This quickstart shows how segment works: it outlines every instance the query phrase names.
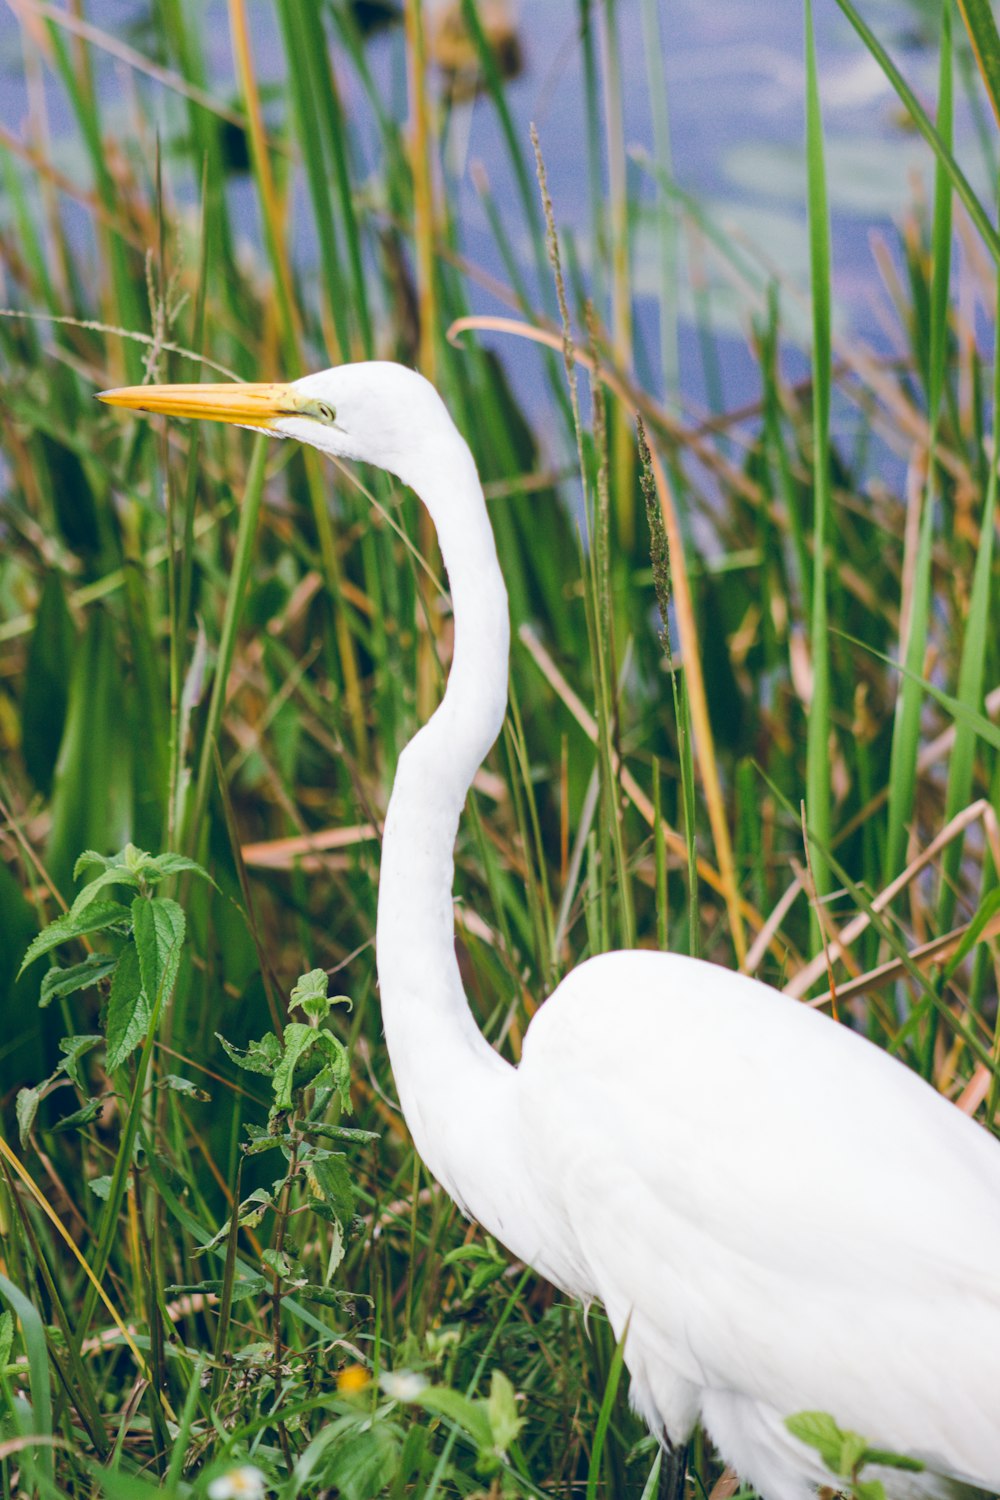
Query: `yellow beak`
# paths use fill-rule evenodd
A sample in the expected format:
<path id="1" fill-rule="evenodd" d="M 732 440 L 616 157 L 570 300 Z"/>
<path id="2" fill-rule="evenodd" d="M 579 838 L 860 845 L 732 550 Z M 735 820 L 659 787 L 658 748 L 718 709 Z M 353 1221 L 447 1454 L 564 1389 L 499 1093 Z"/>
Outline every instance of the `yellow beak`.
<path id="1" fill-rule="evenodd" d="M 169 384 L 126 387 L 98 393 L 98 399 L 108 404 L 147 413 L 162 413 L 170 416 L 266 427 L 279 418 L 297 415 L 302 411 L 303 399 L 290 384 L 268 383 L 251 384 L 227 383 L 223 384 Z"/>

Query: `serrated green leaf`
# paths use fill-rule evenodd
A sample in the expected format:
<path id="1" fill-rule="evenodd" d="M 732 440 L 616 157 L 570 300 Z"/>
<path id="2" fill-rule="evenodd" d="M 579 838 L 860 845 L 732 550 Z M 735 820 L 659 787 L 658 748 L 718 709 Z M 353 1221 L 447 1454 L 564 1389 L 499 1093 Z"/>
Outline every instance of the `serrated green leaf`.
<path id="1" fill-rule="evenodd" d="M 347 1111 L 351 1111 L 350 1090 L 350 1064 L 347 1050 L 343 1043 L 330 1032 L 321 1030 L 315 1033 L 317 1047 L 323 1055 L 323 1068 L 328 1072 L 342 1106 Z M 318 1081 L 314 1076 L 313 1083 Z"/>
<path id="2" fill-rule="evenodd" d="M 274 1207 L 274 1200 L 268 1189 L 262 1187 L 252 1191 L 240 1204 L 238 1212 L 240 1225 L 252 1227 L 259 1223 L 265 1212 Z"/>
<path id="3" fill-rule="evenodd" d="M 136 874 L 143 874 L 154 862 L 152 855 L 129 841 L 121 852 L 119 860 L 128 870 Z"/>
<path id="4" fill-rule="evenodd" d="M 300 1124 L 300 1128 L 306 1135 L 313 1135 L 325 1139 L 352 1142 L 363 1144 L 380 1139 L 379 1133 L 362 1129 L 331 1125 L 324 1123 L 307 1123 Z"/>
<path id="5" fill-rule="evenodd" d="M 73 918 L 72 913 L 67 913 L 54 920 L 31 942 L 18 971 L 19 978 L 27 966 L 40 956 L 67 941 L 118 925 L 127 925 L 131 918 L 127 908 L 115 902 L 96 902 L 77 918 Z"/>
<path id="6" fill-rule="evenodd" d="M 275 1069 L 272 1084 L 277 1107 L 281 1109 L 291 1109 L 293 1084 L 296 1065 L 303 1060 L 316 1044 L 320 1033 L 306 1024 L 292 1022 L 285 1027 L 282 1055 Z"/>
<path id="7" fill-rule="evenodd" d="M 469 1300 L 474 1297 L 487 1287 L 503 1277 L 506 1269 L 505 1264 L 496 1260 L 491 1263 L 479 1265 L 469 1279 L 466 1296 Z"/>
<path id="8" fill-rule="evenodd" d="M 234 1279 L 230 1292 L 230 1301 L 235 1302 L 251 1297 L 257 1297 L 263 1294 L 267 1288 L 267 1280 L 262 1276 L 255 1276 L 246 1278 Z M 223 1289 L 223 1283 L 219 1281 L 209 1288 L 221 1296 Z"/>
<path id="9" fill-rule="evenodd" d="M 447 1417 L 457 1425 L 472 1439 L 481 1455 L 490 1453 L 492 1446 L 492 1436 L 485 1403 L 473 1400 L 461 1393 L 444 1386 L 425 1386 L 415 1398 L 416 1403 L 428 1412 Z"/>
<path id="10" fill-rule="evenodd" d="M 345 1253 L 345 1233 L 344 1226 L 339 1218 L 323 1204 L 324 1217 L 329 1214 L 332 1232 L 328 1238 L 326 1248 L 326 1273 L 328 1277 L 333 1277 L 343 1260 Z"/>
<path id="11" fill-rule="evenodd" d="M 242 1145 L 241 1150 L 246 1156 L 256 1155 L 283 1145 L 290 1145 L 293 1139 L 290 1134 L 278 1135 L 273 1135 L 266 1130 L 262 1130 L 250 1140 Z"/>
<path id="12" fill-rule="evenodd" d="M 111 866 L 104 870 L 84 887 L 74 900 L 70 909 L 70 916 L 78 920 L 103 889 L 116 884 L 137 888 L 139 883 L 137 875 L 121 866 Z"/>
<path id="13" fill-rule="evenodd" d="M 110 1073 L 119 1068 L 142 1042 L 150 1025 L 151 1011 L 141 980 L 139 956 L 134 943 L 130 942 L 122 951 L 113 977 L 106 1021 L 107 1051 L 106 1067 Z"/>
<path id="14" fill-rule="evenodd" d="M 858 1468 L 863 1462 L 866 1449 L 866 1440 L 854 1431 L 843 1431 L 841 1449 L 836 1472 L 845 1477 L 853 1476 Z"/>
<path id="15" fill-rule="evenodd" d="M 217 883 L 209 873 L 201 864 L 185 855 L 169 851 L 150 859 L 144 874 L 147 880 L 158 879 L 182 873 L 189 872 L 207 880 L 215 889 L 219 890 Z"/>
<path id="16" fill-rule="evenodd" d="M 234 1351 L 233 1356 L 234 1363 L 254 1366 L 265 1364 L 273 1360 L 273 1344 L 269 1341 L 254 1341 Z"/>
<path id="17" fill-rule="evenodd" d="M 233 1280 L 230 1295 L 233 1302 L 254 1296 L 260 1296 L 266 1292 L 268 1285 L 267 1278 L 257 1275 Z M 219 1296 L 223 1293 L 224 1283 L 221 1279 L 208 1279 L 197 1283 L 168 1285 L 165 1290 L 169 1296 L 185 1295 L 196 1293 Z"/>
<path id="18" fill-rule="evenodd" d="M 94 1048 L 103 1042 L 104 1038 L 99 1035 L 88 1034 L 61 1038 L 58 1044 L 60 1049 L 65 1055 L 57 1070 L 65 1073 L 78 1088 L 83 1089 L 85 1084 L 79 1065 L 80 1059 Z"/>
<path id="19" fill-rule="evenodd" d="M 196 1245 L 193 1252 L 196 1255 L 200 1255 L 216 1248 L 228 1237 L 231 1229 L 231 1218 L 227 1218 L 216 1233 L 206 1242 Z"/>
<path id="20" fill-rule="evenodd" d="M 112 1177 L 109 1173 L 89 1180 L 88 1185 L 90 1191 L 102 1201 L 107 1202 L 110 1196 L 112 1184 Z M 131 1172 L 126 1179 L 126 1190 L 131 1191 L 133 1184 Z"/>
<path id="21" fill-rule="evenodd" d="M 104 870 L 116 863 L 120 856 L 107 856 L 89 848 L 78 856 L 73 867 L 72 877 L 74 881 L 78 879 L 83 871 L 88 865 L 97 864 Z"/>
<path id="22" fill-rule="evenodd" d="M 524 1422 L 517 1410 L 514 1387 L 504 1373 L 496 1369 L 492 1374 L 490 1390 L 487 1402 L 487 1413 L 494 1447 L 498 1453 L 505 1454 L 515 1440 Z"/>
<path id="23" fill-rule="evenodd" d="M 15 1111 L 21 1147 L 25 1148 L 28 1144 L 28 1138 L 33 1127 L 42 1095 L 43 1084 L 38 1086 L 21 1088 L 16 1096 Z"/>
<path id="24" fill-rule="evenodd" d="M 314 1160 L 310 1166 L 310 1174 L 315 1181 L 318 1191 L 346 1227 L 354 1214 L 355 1202 L 354 1186 L 344 1157 L 329 1154 L 325 1159 Z"/>
<path id="25" fill-rule="evenodd" d="M 301 976 L 291 990 L 290 1001 L 290 1008 L 302 1008 L 307 1015 L 321 1021 L 327 1018 L 332 1004 L 328 996 L 328 976 L 325 970 L 316 968 Z"/>
<path id="26" fill-rule="evenodd" d="M 498 1258 L 495 1252 L 486 1245 L 475 1243 L 458 1245 L 442 1258 L 441 1264 L 446 1266 L 470 1260 L 496 1263 Z M 500 1265 L 506 1265 L 506 1261 L 501 1261 Z"/>
<path id="27" fill-rule="evenodd" d="M 389 1494 L 400 1464 L 400 1436 L 397 1426 L 384 1421 L 366 1422 L 362 1425 L 346 1427 L 324 1455 L 322 1485 L 324 1492 L 334 1492 L 343 1500 L 367 1500 L 371 1497 Z M 304 1290 L 299 1294 L 305 1298 L 309 1294 Z"/>
<path id="28" fill-rule="evenodd" d="M 878 1479 L 874 1480 L 855 1480 L 851 1486 L 851 1491 L 856 1500 L 886 1500 L 884 1485 Z"/>
<path id="29" fill-rule="evenodd" d="M 53 1132 L 58 1132 L 81 1128 L 90 1123 L 100 1114 L 104 1106 L 106 1095 L 89 1099 L 81 1108 L 69 1115 L 63 1117 L 51 1127 Z"/>
<path id="30" fill-rule="evenodd" d="M 299 1287 L 296 1294 L 298 1298 L 331 1307 L 342 1307 L 346 1304 L 355 1303 L 358 1299 L 357 1294 L 341 1289 L 316 1285 L 307 1285 Z"/>
<path id="31" fill-rule="evenodd" d="M 254 1229 L 262 1220 L 266 1212 L 275 1206 L 270 1193 L 266 1188 L 258 1188 L 241 1201 L 237 1210 L 237 1220 L 239 1227 Z M 195 1253 L 200 1254 L 217 1247 L 231 1232 L 232 1218 L 228 1216 L 224 1223 L 210 1240 L 195 1247 Z"/>
<path id="32" fill-rule="evenodd" d="M 246 1048 L 240 1048 L 228 1042 L 219 1032 L 215 1034 L 230 1060 L 243 1070 L 272 1078 L 282 1053 L 281 1044 L 274 1033 L 267 1033 L 258 1040 L 250 1042 Z"/>
<path id="33" fill-rule="evenodd" d="M 171 996 L 179 968 L 186 925 L 184 912 L 177 902 L 165 897 L 145 898 L 137 897 L 132 906 L 132 916 L 143 991 L 152 1007 L 166 1006 Z"/>
<path id="34" fill-rule="evenodd" d="M 289 1252 L 272 1248 L 265 1248 L 261 1257 L 264 1264 L 282 1280 L 293 1286 L 301 1286 L 306 1284 L 305 1274 L 301 1266 Z"/>
<path id="35" fill-rule="evenodd" d="M 112 973 L 117 963 L 117 957 L 92 952 L 80 963 L 64 968 L 54 966 L 43 976 L 38 1003 L 41 1008 L 47 1007 L 54 998 L 63 997 L 92 986 Z"/>
<path id="36" fill-rule="evenodd" d="M 818 1451 L 826 1467 L 837 1477 L 842 1477 L 839 1464 L 845 1435 L 830 1415 L 821 1411 L 802 1411 L 786 1418 L 785 1426 L 792 1435 Z"/>

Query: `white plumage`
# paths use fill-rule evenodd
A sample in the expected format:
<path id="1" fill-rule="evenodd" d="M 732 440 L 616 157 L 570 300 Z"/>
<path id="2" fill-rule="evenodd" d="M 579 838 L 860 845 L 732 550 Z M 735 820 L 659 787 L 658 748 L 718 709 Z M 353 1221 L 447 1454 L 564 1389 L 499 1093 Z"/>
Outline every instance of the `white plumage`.
<path id="1" fill-rule="evenodd" d="M 566 977 L 533 1020 L 516 1070 L 487 1046 L 469 1011 L 455 958 L 452 895 L 454 838 L 466 793 L 504 720 L 509 642 L 506 598 L 476 466 L 432 386 L 400 366 L 373 363 L 330 370 L 281 387 L 142 387 L 108 394 L 116 404 L 245 423 L 390 470 L 418 491 L 435 522 L 453 596 L 455 656 L 443 703 L 401 756 L 384 832 L 376 945 L 384 1023 L 400 1100 L 419 1152 L 448 1193 L 510 1249 L 574 1296 L 602 1301 L 625 1348 L 633 1401 L 657 1434 L 678 1444 L 701 1420 L 724 1457 L 769 1500 L 800 1500 L 831 1480 L 815 1451 L 789 1436 L 784 1418 L 804 1409 L 820 1409 L 881 1448 L 921 1458 L 926 1472 L 871 1471 L 900 1500 L 954 1492 L 961 1485 L 1000 1490 L 1000 1146 L 898 1062 L 846 1028 L 755 981 L 688 957 L 624 951 L 590 959 Z"/>
<path id="2" fill-rule="evenodd" d="M 598 1291 L 619 1334 L 632 1309 L 627 1355 L 636 1403 L 651 1424 L 682 1435 L 699 1416 L 728 1461 L 769 1498 L 800 1497 L 809 1481 L 829 1483 L 816 1454 L 789 1437 L 783 1418 L 802 1409 L 820 1409 L 885 1448 L 922 1458 L 930 1469 L 991 1489 L 1000 1477 L 1000 1151 L 986 1134 L 908 1070 L 847 1029 L 751 980 L 681 956 L 636 952 L 597 957 L 569 975 L 530 1027 L 519 1076 L 522 1116 L 546 1193 L 580 1250 L 587 1287 Z M 890 1494 L 927 1487 L 927 1477 L 883 1473 Z"/>

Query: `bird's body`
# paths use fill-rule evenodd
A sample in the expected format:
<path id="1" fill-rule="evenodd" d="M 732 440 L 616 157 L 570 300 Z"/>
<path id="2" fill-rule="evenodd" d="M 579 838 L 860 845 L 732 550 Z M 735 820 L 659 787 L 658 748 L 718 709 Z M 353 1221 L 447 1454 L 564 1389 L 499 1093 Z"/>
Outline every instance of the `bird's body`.
<path id="1" fill-rule="evenodd" d="M 923 1459 L 931 1475 L 882 1474 L 890 1493 L 921 1494 L 940 1472 L 991 1489 L 1000 1475 L 1000 1152 L 989 1137 L 909 1071 L 849 1030 L 754 981 L 682 956 L 640 952 L 595 957 L 568 976 L 529 1028 L 518 1083 L 523 1150 L 550 1211 L 565 1227 L 559 1242 L 574 1244 L 575 1290 L 599 1295 L 619 1336 L 627 1323 L 633 1400 L 654 1429 L 681 1438 L 700 1419 L 728 1461 L 770 1500 L 794 1500 L 830 1479 L 815 1452 L 789 1437 L 783 1418 L 803 1409 L 826 1411 L 879 1447 Z"/>
<path id="2" fill-rule="evenodd" d="M 400 757 L 384 832 L 376 938 L 386 1040 L 404 1114 L 423 1160 L 463 1210 L 569 1294 L 603 1303 L 625 1350 L 633 1401 L 659 1437 L 679 1444 L 701 1420 L 724 1458 L 768 1500 L 801 1500 L 831 1479 L 815 1450 L 790 1435 L 784 1418 L 807 1409 L 823 1411 L 879 1448 L 923 1459 L 924 1472 L 872 1471 L 899 1500 L 946 1494 L 962 1486 L 1000 1490 L 1000 1146 L 913 1073 L 843 1026 L 749 978 L 686 957 L 643 951 L 596 956 L 570 973 L 535 1015 L 516 1068 L 486 1044 L 468 1008 L 455 955 L 452 895 L 454 840 L 468 787 L 504 721 L 509 641 L 506 596 L 475 463 L 432 386 L 396 365 L 345 366 L 283 387 L 230 387 L 228 399 L 201 387 L 113 393 L 119 404 L 241 421 L 391 470 L 418 492 L 435 522 L 453 596 L 455 653 L 443 703 Z"/>

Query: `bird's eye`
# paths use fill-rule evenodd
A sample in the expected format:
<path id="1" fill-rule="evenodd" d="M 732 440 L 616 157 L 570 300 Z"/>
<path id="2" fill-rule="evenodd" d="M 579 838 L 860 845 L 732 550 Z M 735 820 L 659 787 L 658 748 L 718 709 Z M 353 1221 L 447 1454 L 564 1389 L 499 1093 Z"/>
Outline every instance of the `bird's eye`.
<path id="1" fill-rule="evenodd" d="M 320 419 L 331 424 L 335 421 L 336 414 L 334 408 L 327 404 L 321 402 L 317 404 L 317 413 Z"/>

